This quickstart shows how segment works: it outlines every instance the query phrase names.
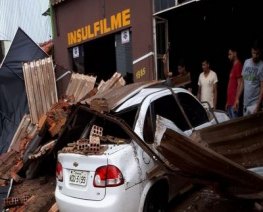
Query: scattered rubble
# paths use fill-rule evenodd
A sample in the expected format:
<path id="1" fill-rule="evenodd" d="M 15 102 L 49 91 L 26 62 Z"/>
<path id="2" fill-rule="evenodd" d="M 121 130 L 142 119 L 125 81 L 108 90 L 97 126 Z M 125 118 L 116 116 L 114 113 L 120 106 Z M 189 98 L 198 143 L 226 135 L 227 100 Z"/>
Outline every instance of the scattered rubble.
<path id="1" fill-rule="evenodd" d="M 102 93 L 112 88 L 116 88 L 125 84 L 125 82 L 120 74 L 115 73 L 111 79 L 105 82 L 101 82 L 99 87 L 95 87 L 96 77 L 77 74 L 73 73 L 66 92 L 62 99 L 58 101 L 53 63 L 51 57 L 45 59 L 29 62 L 23 64 L 23 70 L 30 114 L 25 114 L 21 121 L 9 147 L 8 152 L 0 155 L 0 186 L 7 186 L 11 178 L 14 181 L 10 195 L 4 199 L 4 208 L 10 211 L 49 211 L 57 211 L 54 198 L 55 184 L 55 169 L 53 174 L 48 172 L 43 177 L 47 179 L 44 186 L 38 174 L 41 165 L 51 154 L 58 138 L 67 120 L 70 113 L 72 112 L 71 107 L 81 101 L 85 104 L 94 96 L 98 93 Z M 98 154 L 105 151 L 105 146 L 101 146 L 101 142 L 109 142 L 122 143 L 122 139 L 102 136 L 102 129 L 94 125 L 93 133 L 88 140 L 82 139 L 73 144 L 69 145 L 70 151 L 76 151 L 83 152 L 87 154 Z M 49 173 L 53 176 L 49 178 Z"/>
<path id="2" fill-rule="evenodd" d="M 62 99 L 57 98 L 56 84 L 52 59 L 47 59 L 24 63 L 23 69 L 30 114 L 25 114 L 13 138 L 8 151 L 0 156 L 0 186 L 7 186 L 12 178 L 14 182 L 11 188 L 11 194 L 4 199 L 4 207 L 10 211 L 53 211 L 57 211 L 54 197 L 55 183 L 55 171 L 52 176 L 46 175 L 41 179 L 38 174 L 41 163 L 51 156 L 52 151 L 72 112 L 73 105 L 82 104 L 88 104 L 91 110 L 101 113 L 106 113 L 120 103 L 109 93 L 126 84 L 120 73 L 116 73 L 106 82 L 102 81 L 95 88 L 96 77 L 72 73 L 70 82 Z M 190 139 L 167 131 L 158 149 L 168 160 L 175 167 L 179 167 L 177 161 L 181 161 L 179 168 L 194 181 L 201 181 L 214 186 L 215 190 L 237 197 L 248 198 L 263 198 L 257 193 L 263 190 L 263 181 L 260 177 L 249 172 L 244 167 L 249 168 L 255 165 L 262 165 L 261 161 L 257 161 L 255 157 L 260 155 L 262 145 L 260 141 L 263 127 L 255 127 L 261 122 L 263 113 L 258 113 L 253 120 L 245 118 L 232 123 L 240 132 L 240 123 L 247 123 L 243 126 L 253 125 L 256 129 L 233 135 L 229 135 L 224 131 L 228 126 L 209 128 L 195 132 Z M 103 128 L 93 125 L 89 137 L 80 139 L 68 144 L 59 152 L 72 152 L 86 155 L 91 154 L 101 154 L 109 148 L 105 144 L 114 144 L 118 145 L 127 142 L 125 139 L 103 134 Z M 253 141 L 251 145 L 237 149 L 241 145 L 231 143 L 232 147 L 221 145 L 228 141 L 240 141 L 241 137 L 244 144 Z M 123 101 L 133 94 L 130 90 L 135 85 L 130 85 L 119 95 L 124 97 L 118 101 Z M 143 82 L 140 86 L 147 86 L 157 84 L 156 80 L 148 83 Z M 128 134 L 135 140 L 139 140 L 134 133 L 126 129 Z M 173 79 L 173 84 L 175 81 L 180 84 L 182 79 Z M 248 153 L 248 158 L 240 157 Z M 224 184 L 223 191 L 221 189 L 220 184 Z M 144 149 L 148 150 L 145 143 Z M 236 175 L 241 176 L 238 180 Z"/>

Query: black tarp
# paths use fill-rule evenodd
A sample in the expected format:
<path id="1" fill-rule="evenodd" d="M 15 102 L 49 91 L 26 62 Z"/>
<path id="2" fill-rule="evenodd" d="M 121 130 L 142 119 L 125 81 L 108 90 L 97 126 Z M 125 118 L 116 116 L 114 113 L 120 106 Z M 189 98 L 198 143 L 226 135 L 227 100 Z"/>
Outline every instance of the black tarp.
<path id="1" fill-rule="evenodd" d="M 23 75 L 22 66 L 23 62 L 27 62 L 47 57 L 48 55 L 26 34 L 20 27 L 18 29 L 9 50 L 1 65 L 0 70 L 0 154 L 7 151 L 11 141 L 22 118 L 25 113 L 28 113 L 28 106 Z"/>

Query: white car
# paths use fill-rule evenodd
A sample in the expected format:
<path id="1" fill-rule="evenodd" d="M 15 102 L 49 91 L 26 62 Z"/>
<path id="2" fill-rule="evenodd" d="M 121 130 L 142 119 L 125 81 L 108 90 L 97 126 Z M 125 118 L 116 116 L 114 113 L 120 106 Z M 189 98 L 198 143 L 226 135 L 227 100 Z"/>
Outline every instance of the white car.
<path id="1" fill-rule="evenodd" d="M 60 211 L 119 212 L 133 212 L 142 211 L 146 212 L 157 211 L 164 211 L 169 200 L 189 188 L 190 184 L 185 178 L 172 172 L 164 156 L 159 153 L 156 148 L 161 141 L 164 130 L 168 128 L 187 136 L 191 134 L 192 130 L 216 124 L 215 117 L 210 120 L 207 112 L 202 105 L 192 94 L 181 88 L 170 88 L 155 85 L 139 89 L 135 87 L 129 90 L 129 86 L 125 86 L 109 98 L 109 104 L 114 105 L 109 114 L 97 112 L 85 106 L 78 106 L 69 121 L 59 140 L 60 148 L 72 142 L 59 153 L 56 172 L 57 178 L 57 184 L 55 194 L 57 204 Z M 227 116 L 222 113 L 216 113 L 220 120 L 228 120 Z M 126 88 L 130 95 L 123 95 Z M 91 146 L 91 139 L 96 145 Z"/>

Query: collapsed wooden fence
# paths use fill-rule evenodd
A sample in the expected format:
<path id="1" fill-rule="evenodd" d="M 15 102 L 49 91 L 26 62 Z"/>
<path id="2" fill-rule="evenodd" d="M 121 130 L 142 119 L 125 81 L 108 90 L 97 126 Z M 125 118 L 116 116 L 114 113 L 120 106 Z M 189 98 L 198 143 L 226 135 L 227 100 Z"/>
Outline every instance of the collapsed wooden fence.
<path id="1" fill-rule="evenodd" d="M 39 122 L 40 117 L 46 113 L 50 109 L 52 105 L 58 102 L 57 92 L 53 62 L 51 57 L 46 58 L 26 63 L 23 64 L 23 71 L 28 102 L 31 120 L 34 125 Z"/>

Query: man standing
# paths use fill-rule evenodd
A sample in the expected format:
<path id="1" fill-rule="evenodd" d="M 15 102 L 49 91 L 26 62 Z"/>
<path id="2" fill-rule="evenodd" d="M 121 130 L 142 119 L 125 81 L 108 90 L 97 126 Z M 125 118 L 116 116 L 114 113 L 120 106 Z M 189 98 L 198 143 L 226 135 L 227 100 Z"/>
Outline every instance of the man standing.
<path id="1" fill-rule="evenodd" d="M 230 118 L 235 118 L 239 115 L 237 110 L 233 107 L 237 98 L 237 91 L 240 90 L 240 87 L 242 79 L 241 73 L 242 71 L 242 65 L 239 59 L 237 54 L 237 50 L 234 48 L 230 48 L 228 52 L 228 58 L 232 64 L 232 66 L 229 77 L 227 92 L 227 100 L 225 108 Z"/>
<path id="2" fill-rule="evenodd" d="M 246 115 L 252 114 L 257 112 L 261 109 L 261 105 L 263 96 L 263 62 L 260 58 L 261 54 L 261 50 L 257 42 L 256 41 L 251 49 L 251 53 L 252 57 L 246 60 L 243 67 L 242 72 L 242 79 L 241 83 L 235 103 L 234 107 L 237 109 L 239 105 L 239 99 L 244 88 L 244 103 L 243 114 Z"/>
<path id="3" fill-rule="evenodd" d="M 202 63 L 202 68 L 203 72 L 199 75 L 198 85 L 198 89 L 197 98 L 201 101 L 206 101 L 210 104 L 211 108 L 215 109 L 216 108 L 217 100 L 217 84 L 218 80 L 217 75 L 214 71 L 210 70 L 210 65 L 208 60 L 203 60 Z"/>

